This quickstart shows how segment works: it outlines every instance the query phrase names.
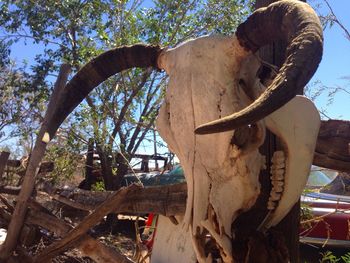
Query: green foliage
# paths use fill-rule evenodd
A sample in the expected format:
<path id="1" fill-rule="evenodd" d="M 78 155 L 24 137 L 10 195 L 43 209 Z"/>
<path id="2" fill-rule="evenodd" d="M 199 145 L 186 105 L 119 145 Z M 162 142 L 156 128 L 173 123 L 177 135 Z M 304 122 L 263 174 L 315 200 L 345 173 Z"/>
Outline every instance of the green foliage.
<path id="1" fill-rule="evenodd" d="M 240 0 L 176 1 L 155 0 L 151 1 L 134 0 L 128 1 L 106 0 L 93 0 L 89 1 L 73 0 L 68 1 L 44 0 L 33 1 L 29 0 L 5 0 L 0 3 L 0 30 L 3 34 L 4 46 L 0 47 L 5 57 L 11 44 L 17 42 L 26 43 L 30 41 L 41 46 L 43 50 L 35 57 L 35 64 L 28 70 L 24 69 L 28 83 L 24 86 L 35 91 L 34 102 L 38 104 L 47 99 L 47 95 L 52 86 L 49 76 L 55 72 L 62 61 L 70 63 L 76 72 L 84 64 L 105 50 L 123 45 L 129 45 L 140 42 L 173 46 L 187 39 L 211 33 L 231 34 L 250 10 L 249 1 Z M 92 137 L 99 146 L 100 154 L 107 156 L 114 156 L 116 152 L 121 152 L 126 158 L 118 160 L 126 165 L 143 141 L 148 139 L 148 131 L 153 125 L 166 87 L 167 79 L 164 74 L 146 69 L 132 69 L 113 76 L 90 93 L 88 98 L 74 113 L 64 126 L 76 125 L 76 137 L 86 141 Z M 102 166 L 111 168 L 119 164 L 108 164 Z M 113 175 L 112 170 L 103 173 Z M 117 169 L 121 174 L 125 169 Z M 15 85 L 24 87 L 21 83 Z M 18 102 L 23 98 L 18 97 Z"/>
<path id="2" fill-rule="evenodd" d="M 348 252 L 344 255 L 339 257 L 335 256 L 331 251 L 327 251 L 323 253 L 321 253 L 322 259 L 319 261 L 322 263 L 334 263 L 339 262 L 350 263 L 350 252 Z"/>
<path id="3" fill-rule="evenodd" d="M 48 174 L 48 180 L 55 184 L 61 182 L 62 180 L 69 179 L 73 176 L 75 172 L 77 172 L 79 166 L 82 167 L 81 158 L 75 154 L 62 147 L 56 145 L 49 148 L 46 155 L 46 160 L 54 162 L 55 166 L 53 172 Z"/>
<path id="4" fill-rule="evenodd" d="M 349 263 L 350 263 L 350 252 L 347 252 L 345 255 L 341 256 L 341 258 L 344 262 Z"/>
<path id="5" fill-rule="evenodd" d="M 105 185 L 103 181 L 99 181 L 97 182 L 91 186 L 91 190 L 94 191 L 105 191 Z"/>
<path id="6" fill-rule="evenodd" d="M 44 106 L 47 100 L 48 94 L 48 90 L 44 78 L 45 65 L 42 66 L 41 71 L 34 75 L 29 75 L 26 71 L 26 66 L 21 67 L 17 67 L 15 63 L 9 61 L 6 66 L 0 67 L 0 88 L 1 86 L 0 99 L 1 103 L 0 108 L 0 141 L 15 136 L 27 136 L 34 131 L 42 115 Z M 8 132 L 7 137 L 5 137 L 5 129 L 8 129 Z M 36 89 L 40 84 L 43 88 L 40 90 Z M 18 129 L 9 129 L 12 127 L 18 127 Z"/>
<path id="7" fill-rule="evenodd" d="M 53 172 L 49 173 L 46 179 L 50 180 L 54 184 L 58 183 L 66 179 L 70 179 L 76 173 L 81 173 L 82 175 L 82 170 L 84 170 L 85 161 L 80 153 L 83 147 L 81 142 L 75 138 L 75 134 L 74 127 L 70 127 L 72 128 L 68 131 L 59 131 L 56 138 L 52 144 L 48 148 L 46 153 L 45 160 L 54 162 L 55 166 Z"/>
<path id="8" fill-rule="evenodd" d="M 322 263 L 335 263 L 340 261 L 341 260 L 331 253 L 333 252 L 327 251 L 325 253 L 321 253 L 322 257 L 323 258 L 319 261 Z"/>

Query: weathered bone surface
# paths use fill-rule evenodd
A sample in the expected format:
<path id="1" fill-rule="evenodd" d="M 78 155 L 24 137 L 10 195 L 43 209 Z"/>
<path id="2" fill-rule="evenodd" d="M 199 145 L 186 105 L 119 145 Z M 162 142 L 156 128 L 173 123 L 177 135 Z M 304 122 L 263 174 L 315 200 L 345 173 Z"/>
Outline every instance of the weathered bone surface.
<path id="1" fill-rule="evenodd" d="M 278 181 L 279 172 L 284 170 L 283 190 L 281 193 L 281 200 L 278 202 L 276 210 L 274 210 L 266 221 L 264 227 L 268 228 L 275 225 L 280 222 L 298 200 L 305 186 L 312 162 L 318 134 L 321 122 L 319 114 L 313 103 L 303 96 L 297 96 L 281 108 L 265 118 L 266 126 L 284 142 L 284 154 L 278 153 L 279 156 L 275 156 L 275 161 L 272 167 L 272 183 Z M 285 159 L 285 168 L 283 165 L 278 159 Z M 273 194 L 278 194 L 279 191 L 274 191 L 275 185 L 273 188 Z"/>
<path id="2" fill-rule="evenodd" d="M 169 218 L 163 216 L 159 216 L 157 224 L 157 234 L 156 234 L 152 251 L 152 263 L 177 263 L 181 262 L 192 263 L 198 262 L 192 244 L 192 238 L 191 233 L 184 228 L 182 224 L 175 225 L 171 222 Z M 180 221 L 183 220 L 180 218 L 176 218 Z"/>
<path id="3" fill-rule="evenodd" d="M 184 220 L 185 227 L 190 226 L 192 231 L 197 258 L 202 262 L 206 260 L 199 245 L 196 241 L 196 236 L 200 236 L 205 228 L 215 238 L 226 262 L 231 262 L 231 225 L 239 213 L 250 208 L 255 202 L 260 190 L 258 179 L 259 172 L 264 166 L 264 157 L 257 151 L 264 139 L 264 129 L 261 122 L 257 126 L 257 132 L 252 133 L 255 137 L 247 141 L 254 141 L 255 147 L 239 147 L 231 143 L 235 131 L 224 132 L 219 134 L 198 136 L 193 133 L 194 129 L 199 125 L 240 110 L 249 104 L 250 100 L 239 84 L 241 60 L 247 54 L 239 45 L 235 37 L 212 36 L 199 38 L 185 43 L 176 48 L 165 51 L 160 58 L 159 65 L 166 70 L 170 77 L 169 84 L 165 100 L 158 117 L 157 128 L 163 138 L 179 158 L 184 169 L 188 188 L 188 195 L 186 212 Z"/>
<path id="4" fill-rule="evenodd" d="M 189 41 L 176 48 L 164 51 L 160 56 L 159 65 L 166 70 L 170 77 L 166 98 L 160 110 L 157 122 L 157 128 L 163 138 L 177 155 L 183 166 L 188 186 L 188 195 L 186 211 L 181 232 L 185 231 L 189 225 L 193 238 L 193 247 L 199 262 L 210 262 L 210 255 L 206 256 L 200 236 L 207 231 L 217 242 L 224 262 L 232 262 L 231 249 L 231 224 L 240 212 L 248 210 L 255 202 L 260 190 L 258 178 L 261 169 L 265 168 L 265 158 L 259 153 L 258 148 L 263 142 L 265 133 L 265 123 L 270 130 L 280 137 L 285 144 L 283 151 L 274 154 L 271 176 L 273 187 L 268 205 L 271 212 L 263 223 L 262 228 L 267 228 L 278 223 L 286 214 L 298 199 L 306 182 L 312 159 L 320 122 L 319 115 L 312 103 L 304 97 L 297 97 L 275 112 L 256 124 L 241 130 L 198 136 L 192 132 L 199 125 L 237 111 L 247 106 L 254 98 L 259 96 L 265 89 L 256 77 L 259 64 L 253 57 L 243 58 L 248 54 L 239 47 L 235 37 L 210 36 Z M 158 249 L 159 253 L 153 256 L 152 262 L 157 262 L 164 250 Z M 181 258 L 187 262 L 192 262 L 188 259 Z"/>

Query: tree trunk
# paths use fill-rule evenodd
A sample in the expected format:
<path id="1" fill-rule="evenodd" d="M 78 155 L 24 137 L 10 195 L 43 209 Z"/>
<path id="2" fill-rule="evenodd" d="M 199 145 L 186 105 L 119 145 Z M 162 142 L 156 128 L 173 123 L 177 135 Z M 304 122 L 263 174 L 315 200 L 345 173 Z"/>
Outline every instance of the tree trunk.
<path id="1" fill-rule="evenodd" d="M 9 157 L 11 153 L 3 151 L 0 154 L 0 185 L 2 182 L 2 176 L 5 170 L 6 165 Z"/>
<path id="2" fill-rule="evenodd" d="M 83 189 L 87 190 L 91 190 L 91 186 L 94 180 L 93 175 L 93 166 L 94 148 L 94 139 L 90 138 L 88 142 L 88 149 L 86 157 L 85 172 L 85 178 L 84 187 Z"/>
<path id="3" fill-rule="evenodd" d="M 116 162 L 118 165 L 116 176 L 114 183 L 115 185 L 115 189 L 119 189 L 121 187 L 124 176 L 128 173 L 129 168 L 128 161 L 127 156 L 124 155 L 124 157 L 122 154 L 118 153 L 116 157 Z"/>
<path id="4" fill-rule="evenodd" d="M 101 171 L 104 182 L 105 188 L 105 190 L 110 191 L 115 190 L 114 188 L 113 178 L 112 163 L 112 159 L 110 158 L 111 152 L 110 150 L 106 149 L 106 147 L 102 146 L 98 143 L 97 142 L 96 149 L 100 159 L 101 165 Z"/>

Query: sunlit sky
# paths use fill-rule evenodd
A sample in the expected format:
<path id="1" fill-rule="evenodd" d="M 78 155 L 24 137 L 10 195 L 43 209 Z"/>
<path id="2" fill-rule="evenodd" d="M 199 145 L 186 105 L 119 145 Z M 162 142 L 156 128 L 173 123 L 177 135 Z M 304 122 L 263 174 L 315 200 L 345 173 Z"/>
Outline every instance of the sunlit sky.
<path id="1" fill-rule="evenodd" d="M 316 80 L 320 80 L 325 86 L 334 86 L 338 85 L 344 87 L 348 86 L 348 89 L 350 93 L 350 40 L 346 39 L 345 35 L 338 25 L 334 25 L 333 27 L 327 28 L 324 32 L 324 54 L 320 65 L 316 73 L 310 83 Z M 336 96 L 333 104 L 327 106 L 327 96 L 325 95 L 315 101 L 316 105 L 319 109 L 326 109 L 329 116 L 334 119 L 345 119 L 350 120 L 350 95 L 340 91 Z M 328 0 L 338 18 L 349 31 L 350 29 L 350 0 Z M 319 11 L 319 12 L 324 13 L 327 11 L 324 3 Z M 348 76 L 349 79 L 345 80 L 340 78 Z M 317 1 L 312 1 L 311 4 L 312 4 Z"/>
<path id="2" fill-rule="evenodd" d="M 324 35 L 324 53 L 322 61 L 316 73 L 310 83 L 317 81 L 321 81 L 325 86 L 339 86 L 344 87 L 348 86 L 350 91 L 350 40 L 346 39 L 345 35 L 338 25 L 334 25 L 334 26 L 325 30 Z M 327 94 L 324 94 L 315 100 L 315 104 L 319 110 L 326 110 L 326 114 L 331 118 L 336 119 L 345 119 L 350 120 L 350 95 L 343 92 L 338 92 L 332 105 L 327 105 Z M 29 39 L 26 45 L 19 43 L 14 46 L 11 56 L 19 62 L 25 60 L 30 64 L 33 60 L 34 56 L 43 50 L 42 46 L 33 45 Z M 338 18 L 349 31 L 350 29 L 350 0 L 328 0 Z M 322 5 L 318 8 L 318 12 L 324 14 L 328 12 L 323 0 L 310 0 L 311 5 L 315 6 L 315 4 L 320 3 Z M 348 76 L 347 80 L 341 78 Z M 316 86 L 311 86 L 314 91 Z"/>

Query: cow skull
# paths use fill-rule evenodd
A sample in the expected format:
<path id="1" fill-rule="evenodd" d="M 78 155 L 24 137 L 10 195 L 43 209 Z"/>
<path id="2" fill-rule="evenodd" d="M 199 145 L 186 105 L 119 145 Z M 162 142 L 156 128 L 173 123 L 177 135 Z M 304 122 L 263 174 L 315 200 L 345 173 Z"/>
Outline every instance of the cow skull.
<path id="1" fill-rule="evenodd" d="M 47 138 L 52 138 L 59 126 L 67 116 L 87 95 L 91 90 L 110 76 L 125 69 L 136 67 L 152 67 L 165 70 L 170 76 L 169 85 L 164 104 L 159 112 L 158 125 L 161 135 L 180 159 L 185 171 L 188 188 L 188 197 L 186 213 L 183 220 L 185 227 L 190 227 L 198 260 L 202 262 L 207 260 L 200 237 L 208 231 L 217 242 L 224 262 L 231 262 L 231 224 L 239 213 L 250 208 L 254 203 L 259 193 L 258 173 L 264 168 L 264 158 L 257 149 L 263 143 L 266 126 L 286 143 L 283 152 L 276 153 L 273 159 L 272 180 L 274 187 L 267 205 L 271 212 L 260 228 L 264 229 L 279 222 L 298 198 L 311 164 L 319 122 L 319 117 L 311 102 L 301 97 L 295 97 L 297 91 L 304 87 L 316 70 L 322 55 L 322 28 L 316 14 L 307 4 L 297 0 L 282 0 L 256 11 L 243 23 L 239 26 L 235 35 L 231 37 L 204 37 L 189 41 L 173 49 L 161 48 L 157 46 L 136 45 L 118 48 L 105 52 L 87 64 L 72 78 L 63 91 L 56 108 L 48 122 Z M 284 39 L 288 44 L 286 50 L 286 59 L 272 83 L 265 89 L 256 76 L 257 64 L 250 58 L 259 48 L 278 39 Z"/>
<path id="2" fill-rule="evenodd" d="M 239 85 L 240 66 L 247 52 L 240 47 L 235 37 L 228 37 L 214 36 L 212 37 L 202 37 L 185 43 L 176 48 L 167 50 L 162 53 L 159 60 L 160 67 L 165 69 L 170 78 L 165 101 L 159 113 L 157 123 L 157 129 L 172 151 L 176 153 L 183 167 L 186 178 L 188 193 L 186 212 L 184 219 L 184 224 L 191 227 L 194 241 L 198 240 L 206 229 L 216 240 L 226 257 L 231 255 L 231 225 L 239 211 L 244 211 L 250 208 L 255 202 L 260 190 L 258 178 L 260 171 L 264 166 L 264 159 L 257 149 L 264 141 L 265 125 L 261 122 L 254 125 L 251 141 L 256 141 L 255 147 L 251 147 L 248 141 L 246 146 L 238 146 L 232 143 L 235 132 L 231 131 L 215 134 L 197 135 L 192 132 L 199 125 L 228 115 L 233 112 L 237 112 L 249 104 L 249 99 Z M 205 258 L 200 245 L 195 242 L 197 253 L 197 258 Z M 240 148 L 251 148 L 245 151 Z"/>
<path id="3" fill-rule="evenodd" d="M 157 128 L 162 137 L 179 158 L 185 172 L 188 189 L 188 197 L 184 224 L 191 227 L 197 259 L 205 263 L 208 259 L 205 254 L 201 238 L 206 231 L 215 239 L 225 262 L 231 262 L 231 224 L 240 213 L 250 209 L 255 202 L 260 192 L 259 177 L 260 170 L 265 169 L 265 158 L 257 150 L 264 140 L 266 126 L 283 140 L 285 144 L 284 150 L 274 153 L 271 175 L 273 187 L 268 205 L 271 211 L 260 228 L 267 228 L 279 222 L 286 214 L 298 199 L 305 184 L 312 160 L 320 121 L 318 112 L 310 101 L 303 97 L 298 97 L 257 123 L 243 129 L 199 136 L 189 131 L 202 124 L 240 110 L 252 102 L 247 93 L 252 97 L 258 97 L 265 89 L 256 76 L 259 66 L 258 61 L 252 57 L 247 58 L 245 50 L 241 49 L 236 37 L 208 36 L 189 41 L 175 48 L 164 51 L 159 58 L 159 66 L 166 70 L 170 78 L 165 100 L 158 115 Z"/>

